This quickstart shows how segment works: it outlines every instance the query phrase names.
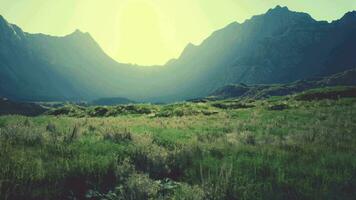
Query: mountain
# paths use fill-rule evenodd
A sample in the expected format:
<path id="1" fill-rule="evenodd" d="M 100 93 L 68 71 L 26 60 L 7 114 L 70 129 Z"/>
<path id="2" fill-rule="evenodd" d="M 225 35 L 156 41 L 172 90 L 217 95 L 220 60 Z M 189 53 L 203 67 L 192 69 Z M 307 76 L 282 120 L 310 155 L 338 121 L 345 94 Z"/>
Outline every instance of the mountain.
<path id="1" fill-rule="evenodd" d="M 187 68 L 191 70 L 190 79 L 187 84 L 192 94 L 207 94 L 222 86 L 233 83 L 260 84 L 285 83 L 318 76 L 324 76 L 356 67 L 356 33 L 356 12 L 350 12 L 339 20 L 330 23 L 322 21 L 316 21 L 309 14 L 291 11 L 286 7 L 278 6 L 261 15 L 255 16 L 241 24 L 233 23 L 222 29 L 215 32 L 199 46 L 186 48 L 179 59 L 169 63 L 169 67 L 176 68 Z"/>
<path id="2" fill-rule="evenodd" d="M 59 101 L 63 100 L 78 101 L 91 101 L 95 99 L 117 97 L 123 97 L 137 101 L 164 102 L 181 100 L 206 96 L 225 85 L 241 83 L 250 84 L 263 84 L 286 83 L 308 78 L 324 76 L 354 68 L 356 64 L 356 12 L 349 12 L 340 19 L 330 23 L 323 21 L 316 21 L 309 14 L 291 11 L 286 7 L 277 6 L 263 14 L 255 16 L 242 23 L 235 22 L 215 32 L 199 45 L 188 44 L 179 58 L 171 60 L 164 66 L 141 67 L 134 65 L 119 63 L 107 56 L 91 36 L 78 30 L 66 36 L 57 37 L 40 34 L 32 34 L 24 32 L 18 26 L 8 23 L 4 18 L 0 16 L 0 95 L 17 100 L 44 101 Z"/>
<path id="3" fill-rule="evenodd" d="M 33 116 L 37 116 L 42 114 L 48 110 L 48 109 L 45 108 L 39 105 L 32 103 L 14 102 L 9 100 L 5 98 L 0 98 L 0 116 L 3 115 L 16 115 Z"/>
<path id="4" fill-rule="evenodd" d="M 267 98 L 273 96 L 282 96 L 289 95 L 305 91 L 310 89 L 319 88 L 339 86 L 356 86 L 356 67 L 355 69 L 347 70 L 343 72 L 331 75 L 332 76 L 321 77 L 312 79 L 300 80 L 291 83 L 281 84 L 267 84 L 255 85 L 235 84 L 231 84 L 218 89 L 210 95 L 207 99 L 213 100 L 218 99 L 239 98 L 258 99 Z M 193 101 L 201 101 L 205 99 L 196 99 Z"/>
<path id="5" fill-rule="evenodd" d="M 80 76 L 84 76 L 82 72 L 74 74 L 75 71 L 80 71 L 80 67 L 77 63 L 85 63 L 85 60 L 80 60 L 80 51 L 72 52 L 78 50 L 72 48 L 84 44 L 84 39 L 88 39 L 89 35 L 79 35 L 82 33 L 76 32 L 63 38 L 57 37 L 53 37 L 40 34 L 30 34 L 23 32 L 20 28 L 15 25 L 8 23 L 4 18 L 0 17 L 0 40 L 1 44 L 0 51 L 0 66 L 1 70 L 0 75 L 0 90 L 2 95 L 13 99 L 32 100 L 62 100 L 68 98 L 80 98 L 88 95 L 88 88 L 84 81 L 80 80 Z M 72 42 L 79 37 L 81 39 L 75 43 Z M 83 45 L 80 49 L 86 49 Z M 68 64 L 64 64 L 66 61 Z"/>
<path id="6" fill-rule="evenodd" d="M 24 32 L 17 26 L 9 23 L 2 17 L 0 17 L 0 95 L 17 100 L 46 101 L 61 100 L 90 100 L 102 97 L 121 96 L 133 96 L 139 99 L 139 95 L 146 95 L 143 80 L 149 81 L 149 78 L 145 78 L 148 74 L 157 70 L 154 68 L 146 69 L 131 65 L 118 63 L 105 54 L 100 47 L 88 33 L 84 33 L 78 30 L 64 37 L 57 37 L 40 34 L 31 34 Z"/>

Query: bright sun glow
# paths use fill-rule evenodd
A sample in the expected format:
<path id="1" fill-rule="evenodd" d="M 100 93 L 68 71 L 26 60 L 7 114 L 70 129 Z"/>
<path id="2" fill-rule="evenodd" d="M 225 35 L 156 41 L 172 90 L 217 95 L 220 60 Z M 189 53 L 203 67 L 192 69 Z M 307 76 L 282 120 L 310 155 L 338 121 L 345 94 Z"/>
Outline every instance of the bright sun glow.
<path id="1" fill-rule="evenodd" d="M 54 35 L 65 35 L 77 29 L 90 33 L 94 38 L 109 55 L 118 61 L 145 65 L 162 64 L 172 58 L 178 57 L 185 46 L 190 42 L 198 44 L 212 32 L 234 21 L 242 22 L 253 15 L 263 13 L 269 8 L 274 7 L 278 4 L 287 6 L 292 10 L 299 10 L 310 13 L 315 19 L 332 20 L 341 17 L 344 12 L 356 9 L 356 0 L 342 0 L 342 4 L 335 1 L 316 0 L 312 1 L 308 0 L 221 0 L 59 0 L 23 0 L 19 1 L 9 0 L 0 0 L 0 13 L 11 22 L 18 25 L 28 32 L 39 32 Z"/>

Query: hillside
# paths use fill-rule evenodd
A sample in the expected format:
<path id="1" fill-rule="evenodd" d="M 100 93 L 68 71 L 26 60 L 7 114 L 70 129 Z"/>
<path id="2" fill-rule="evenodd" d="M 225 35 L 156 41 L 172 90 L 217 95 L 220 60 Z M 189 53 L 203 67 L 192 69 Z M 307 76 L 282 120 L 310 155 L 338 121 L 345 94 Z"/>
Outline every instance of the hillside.
<path id="1" fill-rule="evenodd" d="M 215 32 L 199 46 L 189 45 L 178 60 L 169 62 L 169 67 L 176 68 L 176 73 L 191 71 L 185 75 L 190 77 L 185 85 L 192 94 L 197 93 L 202 94 L 211 93 L 216 89 L 225 85 L 239 83 L 256 84 L 288 83 L 298 80 L 328 75 L 356 67 L 356 60 L 352 52 L 356 52 L 356 12 L 350 12 L 340 19 L 332 22 L 316 21 L 309 14 L 291 11 L 286 7 L 277 6 L 264 14 L 255 16 L 241 24 L 233 23 L 222 29 Z"/>
<path id="2" fill-rule="evenodd" d="M 5 98 L 0 98 L 0 115 L 16 115 L 33 116 L 37 116 L 42 114 L 49 110 L 37 104 L 31 103 L 26 103 L 14 102 L 9 100 Z"/>
<path id="3" fill-rule="evenodd" d="M 101 98 L 122 97 L 138 101 L 161 102 L 169 102 L 207 96 L 219 88 L 229 84 L 243 83 L 248 84 L 264 84 L 287 83 L 303 79 L 324 76 L 354 68 L 356 64 L 356 59 L 353 54 L 356 50 L 356 12 L 350 12 L 340 19 L 330 23 L 321 21 L 317 21 L 305 13 L 291 11 L 285 7 L 277 6 L 263 14 L 255 16 L 242 23 L 235 22 L 215 32 L 199 45 L 189 44 L 178 59 L 172 60 L 164 66 L 141 67 L 135 65 L 118 63 L 105 54 L 89 33 L 84 33 L 78 30 L 66 36 L 57 37 L 40 34 L 32 34 L 24 32 L 18 26 L 8 23 L 4 18 L 0 17 L 0 88 L 0 95 L 16 100 L 47 101 L 61 101 L 65 100 L 78 101 L 89 101 Z"/>
<path id="4" fill-rule="evenodd" d="M 257 85 L 235 84 L 231 84 L 218 89 L 209 96 L 208 99 L 216 99 L 239 98 L 251 98 L 256 99 L 267 98 L 273 96 L 282 96 L 294 94 L 300 92 L 314 88 L 326 87 L 335 86 L 356 86 L 356 69 L 351 69 L 343 72 L 331 75 L 331 76 L 315 78 L 313 79 L 299 80 L 291 83 L 283 84 L 263 84 Z"/>
<path id="5" fill-rule="evenodd" d="M 103 97 L 120 96 L 121 93 L 127 96 L 131 96 L 133 90 L 137 94 L 145 94 L 141 84 L 145 82 L 141 80 L 149 70 L 136 67 L 131 65 L 118 63 L 105 54 L 100 47 L 88 33 L 84 33 L 78 30 L 64 37 L 58 37 L 41 34 L 32 34 L 24 32 L 17 26 L 9 23 L 2 17 L 0 17 L 0 40 L 1 44 L 0 51 L 0 94 L 14 100 L 51 101 L 76 100 L 89 100 Z"/>

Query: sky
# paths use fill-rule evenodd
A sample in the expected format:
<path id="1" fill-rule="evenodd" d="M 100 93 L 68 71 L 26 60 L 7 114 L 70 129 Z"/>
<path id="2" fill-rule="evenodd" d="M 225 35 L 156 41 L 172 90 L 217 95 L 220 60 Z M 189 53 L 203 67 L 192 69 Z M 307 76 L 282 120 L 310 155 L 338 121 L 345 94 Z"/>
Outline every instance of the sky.
<path id="1" fill-rule="evenodd" d="M 89 32 L 107 54 L 119 62 L 146 65 L 160 65 L 173 58 L 177 58 L 188 43 L 199 44 L 213 32 L 235 21 L 240 23 L 254 15 L 263 13 L 277 5 L 286 6 L 291 10 L 307 12 L 317 20 L 326 20 L 330 21 L 341 18 L 347 11 L 356 10 L 356 0 L 0 0 L 0 12 L 8 21 L 21 27 L 24 31 L 32 33 L 42 33 L 59 36 L 67 35 L 77 29 L 85 32 Z"/>

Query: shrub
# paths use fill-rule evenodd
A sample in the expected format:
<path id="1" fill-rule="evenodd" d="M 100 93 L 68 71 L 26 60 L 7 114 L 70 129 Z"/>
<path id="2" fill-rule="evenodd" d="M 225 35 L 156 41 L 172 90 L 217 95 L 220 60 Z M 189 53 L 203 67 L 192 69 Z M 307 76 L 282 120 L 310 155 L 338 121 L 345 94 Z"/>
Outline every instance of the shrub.
<path id="1" fill-rule="evenodd" d="M 249 145 L 255 145 L 256 143 L 256 135 L 255 137 L 254 133 L 247 131 L 245 131 L 240 135 L 241 141 L 242 139 L 242 143 Z"/>
<path id="2" fill-rule="evenodd" d="M 32 125 L 31 121 L 27 118 L 26 118 L 23 123 L 24 126 L 26 127 L 30 127 Z M 0 127 L 1 127 L 1 126 L 0 125 Z"/>
<path id="3" fill-rule="evenodd" d="M 115 173 L 117 177 L 119 182 L 126 182 L 130 175 L 136 172 L 134 164 L 133 166 L 129 158 L 127 158 L 127 157 L 120 161 L 119 161 L 118 165 L 117 165 Z"/>
<path id="4" fill-rule="evenodd" d="M 215 131 L 217 132 L 200 133 L 195 136 L 197 136 L 197 140 L 201 142 L 214 142 L 218 140 L 219 139 L 226 139 L 226 134 L 223 132 L 219 132 Z"/>
<path id="5" fill-rule="evenodd" d="M 127 131 L 129 130 L 125 128 L 125 129 L 121 131 L 122 130 L 114 129 L 108 130 L 104 135 L 104 140 L 108 140 L 112 141 L 116 143 L 125 142 L 131 141 L 132 139 L 132 135 L 130 131 Z"/>
<path id="6" fill-rule="evenodd" d="M 134 165 L 137 170 L 147 173 L 149 173 L 151 177 L 156 178 L 162 178 L 167 176 L 170 172 L 170 170 L 168 166 L 168 161 L 169 153 L 166 149 L 155 144 L 150 143 L 152 144 L 136 144 L 131 155 L 132 160 Z"/>
<path id="7" fill-rule="evenodd" d="M 160 188 L 159 184 L 155 181 L 151 180 L 148 175 L 144 174 L 132 174 L 128 179 L 123 189 L 121 189 L 121 195 L 125 197 L 127 198 L 125 199 L 130 199 L 135 200 L 133 199 L 148 200 L 153 200 L 157 199 Z"/>
<path id="8" fill-rule="evenodd" d="M 50 123 L 48 123 L 47 127 L 46 125 L 46 129 L 49 133 L 50 132 L 54 133 L 56 130 L 56 126 L 54 124 Z"/>
<path id="9" fill-rule="evenodd" d="M 89 116 L 94 117 L 102 117 L 106 115 L 109 111 L 109 109 L 105 107 L 95 107 L 94 109 L 88 112 Z"/>

